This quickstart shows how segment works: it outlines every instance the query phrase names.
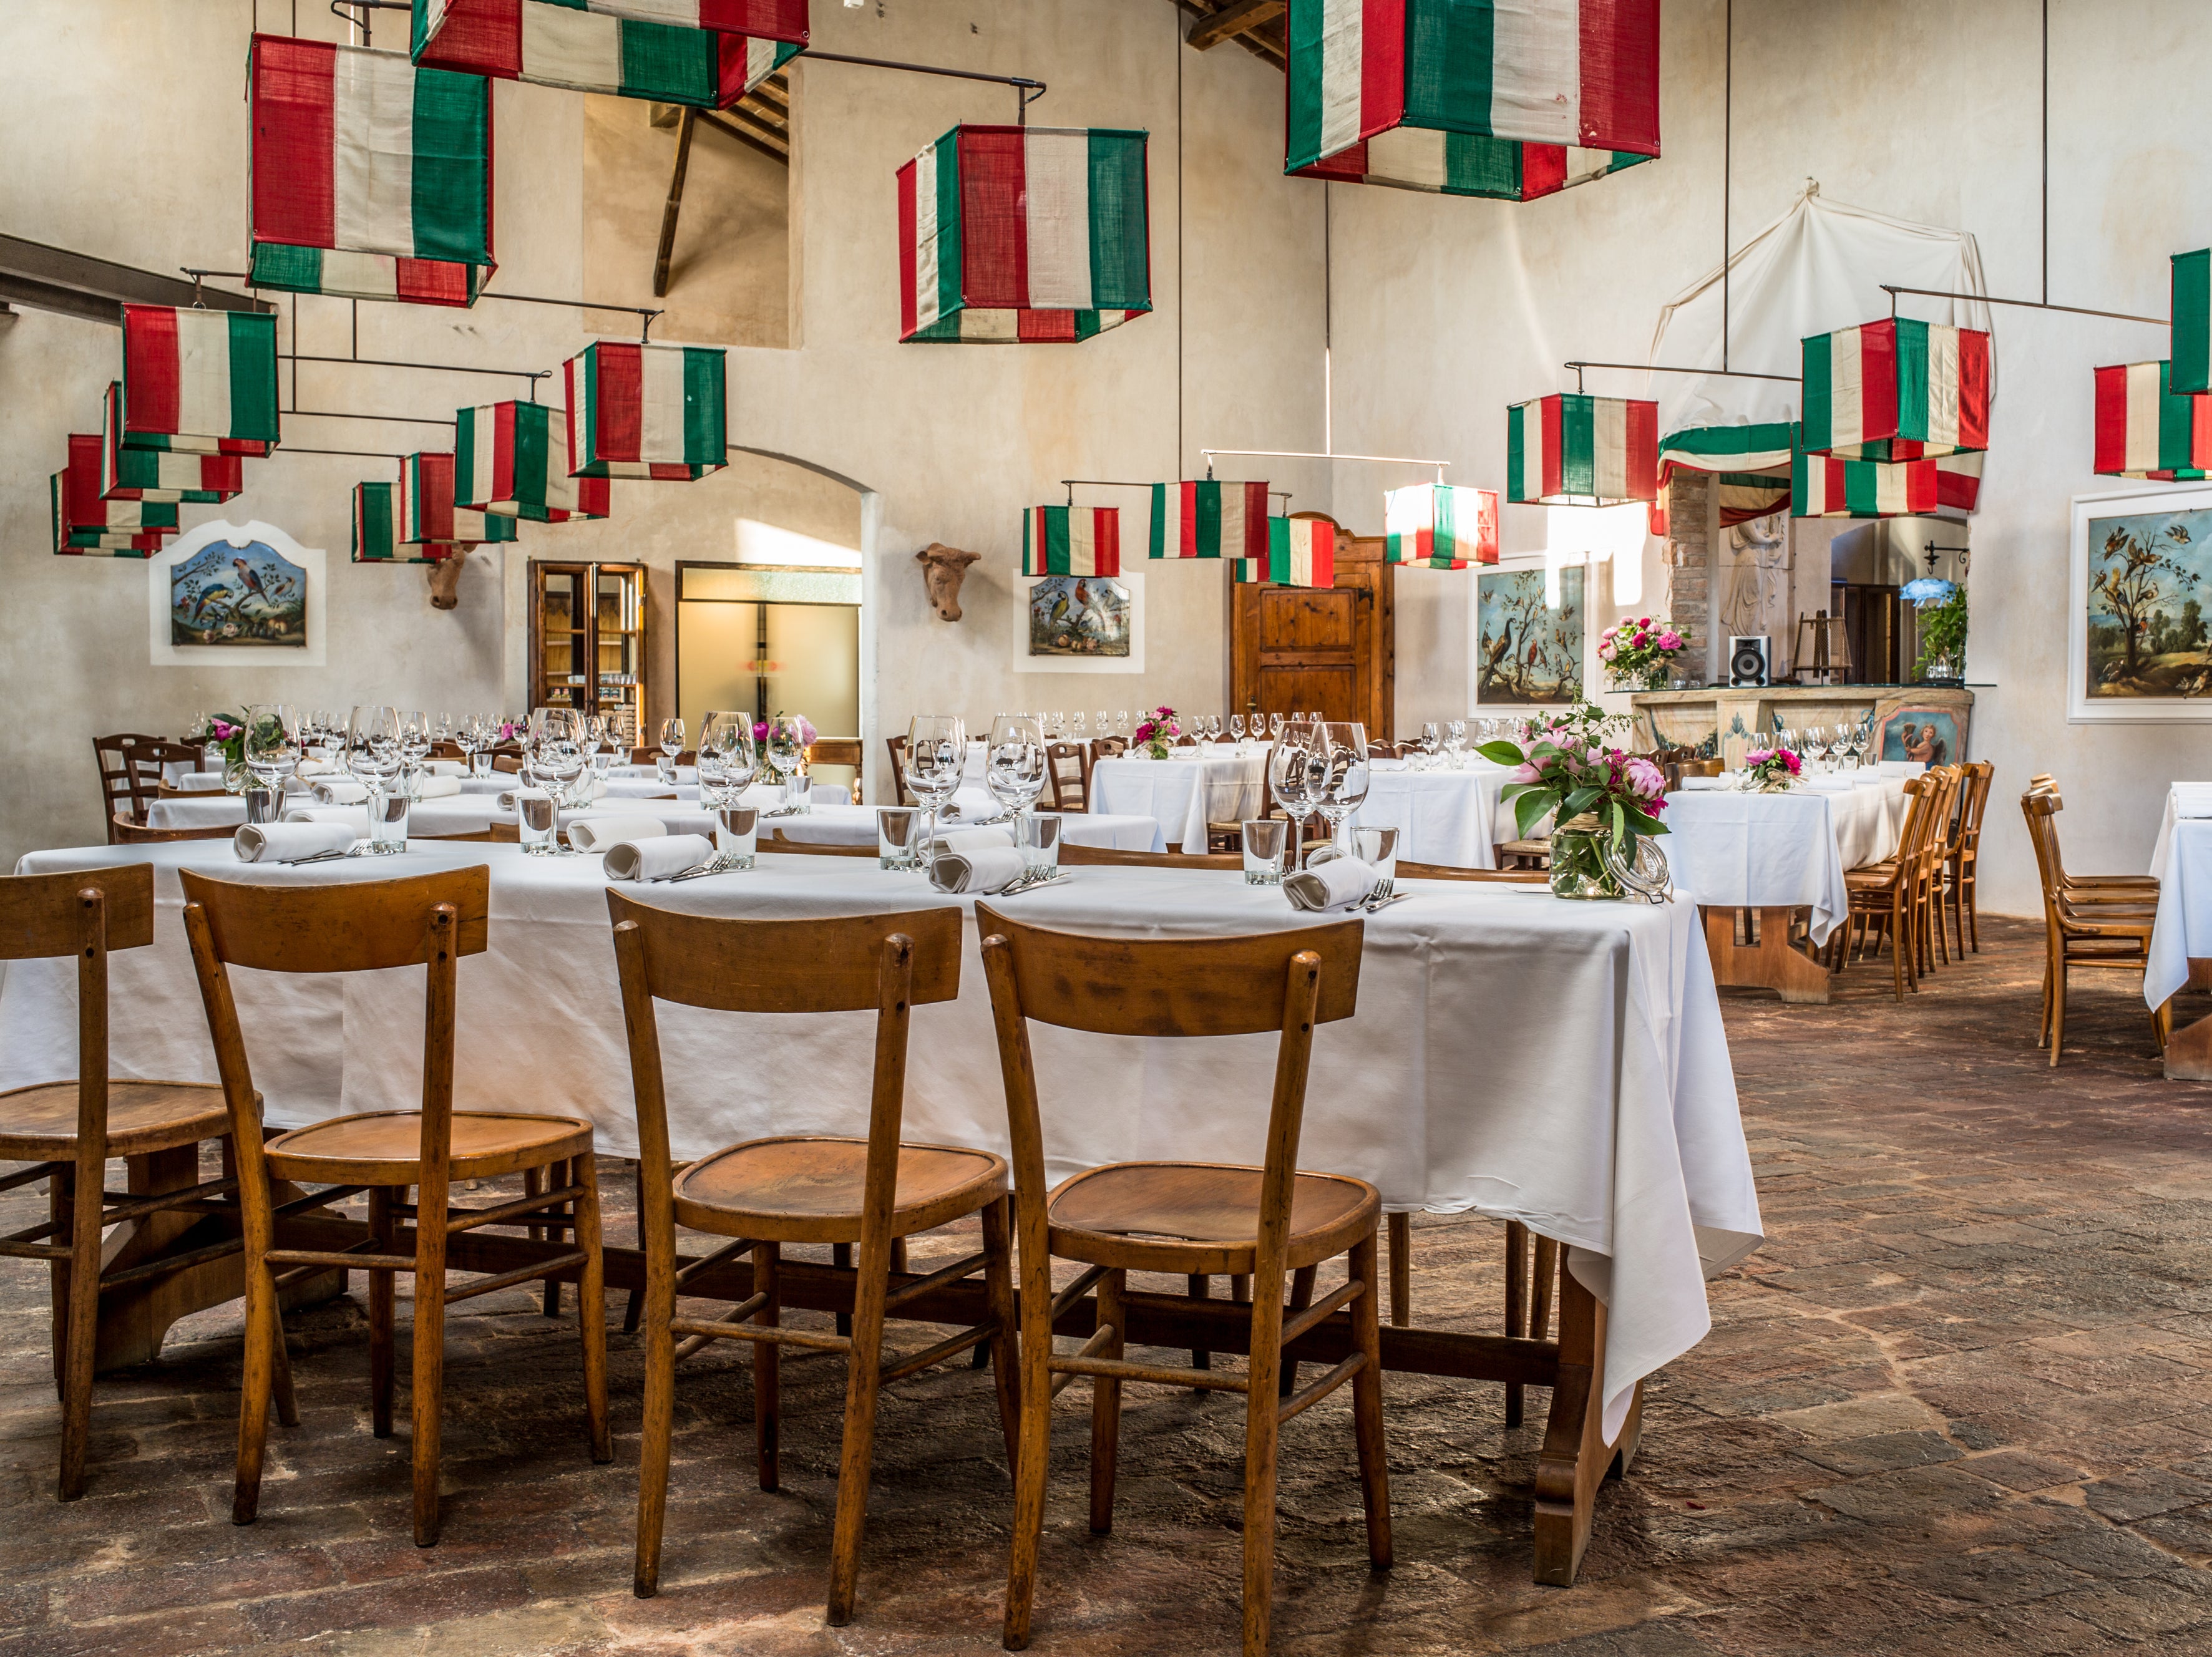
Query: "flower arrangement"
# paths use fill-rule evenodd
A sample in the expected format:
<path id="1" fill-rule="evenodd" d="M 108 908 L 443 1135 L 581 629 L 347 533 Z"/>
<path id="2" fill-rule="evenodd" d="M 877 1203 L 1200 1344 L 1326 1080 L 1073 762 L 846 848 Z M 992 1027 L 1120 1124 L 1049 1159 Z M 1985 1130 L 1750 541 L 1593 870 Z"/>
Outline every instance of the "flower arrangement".
<path id="1" fill-rule="evenodd" d="M 1176 739 L 1182 734 L 1176 710 L 1170 707 L 1164 705 L 1149 712 L 1133 731 L 1133 739 L 1155 760 L 1166 760 Z"/>
<path id="2" fill-rule="evenodd" d="M 1516 768 L 1500 796 L 1514 804 L 1517 835 L 1528 836 L 1548 813 L 1562 826 L 1590 813 L 1597 831 L 1613 838 L 1624 859 L 1632 858 L 1638 835 L 1656 835 L 1668 832 L 1658 816 L 1665 809 L 1665 779 L 1658 766 L 1647 758 L 1564 733 L 1538 737 L 1527 750 L 1506 739 L 1484 744 L 1478 751 L 1487 760 Z"/>
<path id="3" fill-rule="evenodd" d="M 235 766 L 243 763 L 246 731 L 245 713 L 240 713 L 204 714 L 196 728 L 186 733 L 184 740 L 188 745 L 220 748 L 223 753 L 228 765 Z"/>
<path id="4" fill-rule="evenodd" d="M 1630 733 L 1634 721 L 1627 715 L 1611 713 L 1595 703 L 1583 703 L 1563 713 L 1523 720 L 1522 726 L 1523 745 L 1547 740 L 1561 745 L 1617 747 Z"/>
<path id="5" fill-rule="evenodd" d="M 1770 748 L 1749 750 L 1744 756 L 1747 789 L 1752 792 L 1782 792 L 1787 790 L 1801 773 L 1802 762 L 1797 753 L 1778 744 Z"/>
<path id="6" fill-rule="evenodd" d="M 1620 622 L 1601 633 L 1597 654 L 1607 665 L 1612 683 L 1616 689 L 1639 683 L 1649 689 L 1662 689 L 1671 677 L 1672 661 L 1686 649 L 1686 641 L 1666 619 L 1646 616 Z"/>
<path id="7" fill-rule="evenodd" d="M 804 714 L 789 715 L 779 711 L 768 720 L 756 722 L 753 728 L 754 739 L 772 768 L 781 774 L 788 774 L 804 768 L 805 750 L 817 740 L 817 730 Z"/>

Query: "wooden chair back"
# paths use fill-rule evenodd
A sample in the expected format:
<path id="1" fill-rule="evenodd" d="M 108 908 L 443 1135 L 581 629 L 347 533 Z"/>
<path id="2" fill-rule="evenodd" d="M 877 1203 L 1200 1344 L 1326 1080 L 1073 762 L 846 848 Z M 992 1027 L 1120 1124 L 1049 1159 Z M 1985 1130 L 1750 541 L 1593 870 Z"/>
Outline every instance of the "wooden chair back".
<path id="1" fill-rule="evenodd" d="M 891 769 L 893 804 L 911 805 L 918 803 L 915 798 L 908 792 L 906 783 L 906 763 L 908 739 L 904 733 L 887 736 L 885 739 Z"/>
<path id="2" fill-rule="evenodd" d="M 99 913 L 102 951 L 147 946 L 153 941 L 153 882 L 151 865 L 136 864 L 81 872 L 0 877 L 0 960 L 51 958 L 76 954 L 84 944 L 88 917 Z"/>
<path id="3" fill-rule="evenodd" d="M 1159 853 L 1062 844 L 1059 859 L 1064 866 L 1095 865 L 1223 870 L 1242 870 L 1242 853 Z"/>
<path id="4" fill-rule="evenodd" d="M 805 749 L 805 756 L 808 763 L 860 768 L 864 763 L 863 744 L 859 738 L 847 739 L 819 738 Z"/>
<path id="5" fill-rule="evenodd" d="M 520 756 L 501 753 L 495 755 L 491 762 L 491 768 L 495 774 L 519 774 L 523 767 Z"/>
<path id="6" fill-rule="evenodd" d="M 143 821 L 147 802 L 156 794 L 161 767 L 145 763 L 152 750 L 163 745 L 163 738 L 140 733 L 118 733 L 93 738 L 104 812 L 110 823 L 109 843 L 118 843 L 113 824 L 118 815 L 127 819 Z"/>
<path id="7" fill-rule="evenodd" d="M 1978 850 L 1995 769 L 1992 761 L 1969 762 L 1958 768 L 1962 774 L 1961 804 L 1957 816 L 1957 829 L 1954 845 L 1971 854 Z"/>
<path id="8" fill-rule="evenodd" d="M 656 746 L 634 746 L 629 751 L 628 763 L 634 766 L 653 765 L 665 756 L 664 750 Z M 675 757 L 675 763 L 679 766 L 691 766 L 696 763 L 696 750 L 685 750 L 679 752 Z"/>
<path id="9" fill-rule="evenodd" d="M 1046 745 L 1047 769 L 1047 794 L 1054 811 L 1085 813 L 1089 810 L 1091 757 L 1086 745 L 1057 740 Z"/>
<path id="10" fill-rule="evenodd" d="M 1127 737 L 1115 735 L 1098 737 L 1092 741 L 1092 764 L 1101 759 L 1120 757 L 1127 752 L 1131 743 Z"/>
<path id="11" fill-rule="evenodd" d="M 2055 922 L 2062 897 L 2054 816 L 2063 807 L 2054 792 L 2032 787 L 2021 794 L 2021 804 L 2037 864 L 2047 924 Z"/>
<path id="12" fill-rule="evenodd" d="M 149 828 L 118 813 L 111 816 L 109 822 L 109 844 L 155 844 L 175 841 L 229 839 L 234 837 L 235 830 L 234 827 L 213 826 L 204 828 L 162 829 Z"/>

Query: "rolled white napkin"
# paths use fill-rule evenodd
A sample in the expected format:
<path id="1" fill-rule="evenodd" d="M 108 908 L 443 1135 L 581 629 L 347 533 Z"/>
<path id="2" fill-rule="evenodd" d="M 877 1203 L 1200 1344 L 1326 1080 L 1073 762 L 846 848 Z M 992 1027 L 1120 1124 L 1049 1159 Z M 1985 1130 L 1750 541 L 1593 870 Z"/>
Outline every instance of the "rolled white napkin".
<path id="1" fill-rule="evenodd" d="M 933 886 L 940 892 L 993 895 L 1019 879 L 1025 871 L 1024 857 L 1009 840 L 1002 845 L 977 847 L 969 850 L 946 849 L 939 853 L 932 864 L 930 876 Z M 989 831 L 969 831 L 977 836 Z"/>
<path id="2" fill-rule="evenodd" d="M 427 762 L 425 768 L 429 774 L 438 776 L 460 778 L 468 775 L 468 769 L 465 762 L 450 761 L 431 761 Z"/>
<path id="3" fill-rule="evenodd" d="M 458 795 L 462 792 L 462 780 L 458 775 L 434 774 L 423 775 L 416 780 L 411 798 L 418 800 Z"/>
<path id="4" fill-rule="evenodd" d="M 713 854 L 713 843 L 704 836 L 696 835 L 666 835 L 656 822 L 652 836 L 640 836 L 604 845 L 605 874 L 611 880 L 649 881 L 673 875 L 707 861 Z M 574 827 L 570 830 L 573 843 Z"/>
<path id="5" fill-rule="evenodd" d="M 238 859 L 247 863 L 286 861 L 315 855 L 327 851 L 349 851 L 360 837 L 352 824 L 294 821 L 274 823 L 242 825 L 236 832 L 234 843 Z"/>
<path id="6" fill-rule="evenodd" d="M 659 818 L 642 815 L 607 815 L 574 819 L 567 827 L 570 844 L 576 851 L 586 853 L 604 852 L 621 841 L 664 838 L 668 831 Z"/>
<path id="7" fill-rule="evenodd" d="M 1711 792 L 1723 791 L 1730 786 L 1727 778 L 1721 776 L 1696 775 L 1681 777 L 1679 785 L 1679 792 Z"/>
<path id="8" fill-rule="evenodd" d="M 1013 847 L 1015 843 L 1011 831 L 1002 828 L 975 828 L 953 831 L 939 837 L 939 844 L 951 851 L 964 853 Z"/>
<path id="9" fill-rule="evenodd" d="M 368 789 L 364 784 L 351 779 L 333 779 L 314 782 L 310 791 L 318 804 L 361 804 L 368 798 Z"/>
<path id="10" fill-rule="evenodd" d="M 336 768 L 331 762 L 322 758 L 310 756 L 301 759 L 296 764 L 295 774 L 304 777 L 331 774 Z"/>
<path id="11" fill-rule="evenodd" d="M 223 774 L 212 772 L 194 772 L 180 774 L 175 785 L 180 792 L 198 793 L 222 791 L 226 786 Z"/>
<path id="12" fill-rule="evenodd" d="M 1352 858 L 1338 858 L 1285 877 L 1281 888 L 1295 908 L 1316 912 L 1347 909 L 1366 901 L 1380 878 L 1372 865 Z"/>

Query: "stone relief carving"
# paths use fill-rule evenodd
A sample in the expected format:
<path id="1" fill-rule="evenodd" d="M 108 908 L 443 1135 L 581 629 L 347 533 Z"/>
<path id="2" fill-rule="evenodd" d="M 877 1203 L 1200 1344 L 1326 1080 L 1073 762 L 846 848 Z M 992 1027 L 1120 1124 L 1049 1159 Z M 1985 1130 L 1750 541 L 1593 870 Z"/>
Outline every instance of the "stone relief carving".
<path id="1" fill-rule="evenodd" d="M 1721 629 L 1723 635 L 1770 635 L 1778 652 L 1788 650 L 1790 640 L 1790 564 L 1788 516 L 1777 513 L 1729 527 L 1722 561 Z"/>

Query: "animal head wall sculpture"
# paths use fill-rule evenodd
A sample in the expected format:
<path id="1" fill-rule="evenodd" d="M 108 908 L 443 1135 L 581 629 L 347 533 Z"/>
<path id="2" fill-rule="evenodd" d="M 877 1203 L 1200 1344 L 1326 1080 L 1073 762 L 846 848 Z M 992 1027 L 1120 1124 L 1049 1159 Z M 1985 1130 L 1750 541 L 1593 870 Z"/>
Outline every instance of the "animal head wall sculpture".
<path id="1" fill-rule="evenodd" d="M 473 546 L 464 544 L 456 547 L 449 555 L 428 565 L 428 574 L 433 607 L 440 610 L 452 610 L 458 606 L 457 587 L 462 568 Z"/>
<path id="2" fill-rule="evenodd" d="M 934 543 L 914 555 L 921 564 L 929 604 L 941 619 L 956 622 L 963 617 L 957 598 L 969 566 L 978 561 L 980 555 Z"/>

